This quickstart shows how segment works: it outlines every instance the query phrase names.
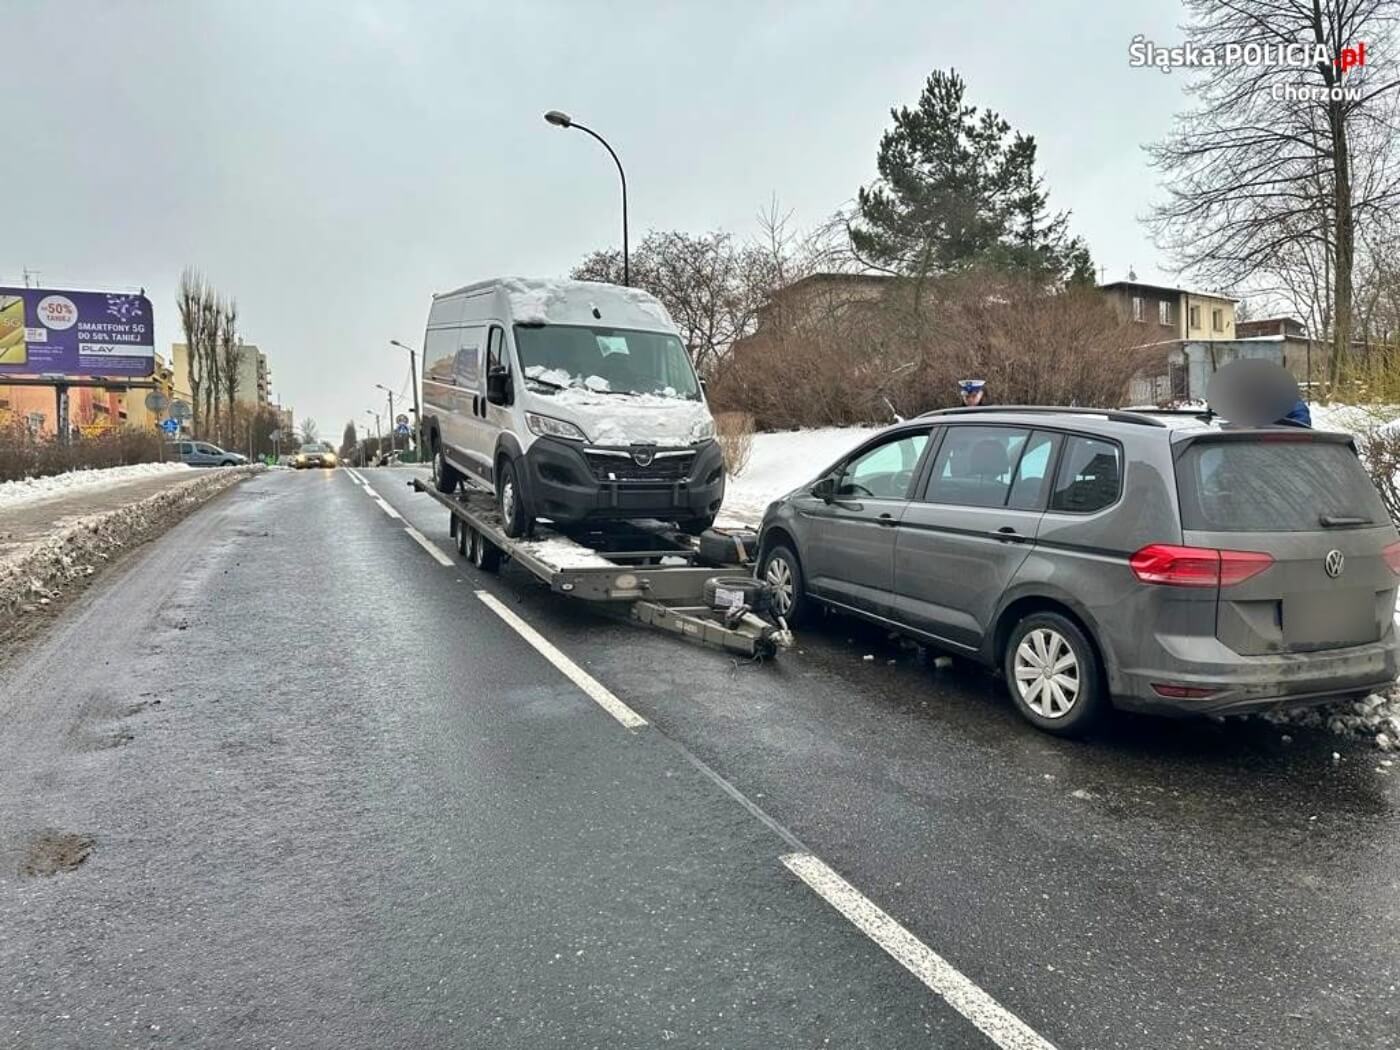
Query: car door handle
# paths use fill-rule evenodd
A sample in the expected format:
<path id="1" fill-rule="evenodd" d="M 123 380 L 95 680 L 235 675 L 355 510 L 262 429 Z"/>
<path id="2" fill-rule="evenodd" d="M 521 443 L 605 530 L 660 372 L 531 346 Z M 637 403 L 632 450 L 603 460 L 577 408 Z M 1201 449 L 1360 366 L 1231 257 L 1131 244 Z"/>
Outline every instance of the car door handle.
<path id="1" fill-rule="evenodd" d="M 894 515 L 887 513 L 881 513 L 875 520 L 878 525 L 885 527 L 894 527 L 898 522 Z"/>
<path id="2" fill-rule="evenodd" d="M 1019 543 L 1026 542 L 1028 538 L 1024 535 L 1020 534 L 1012 527 L 1008 526 L 1004 526 L 996 530 L 995 536 L 1000 542 Z"/>

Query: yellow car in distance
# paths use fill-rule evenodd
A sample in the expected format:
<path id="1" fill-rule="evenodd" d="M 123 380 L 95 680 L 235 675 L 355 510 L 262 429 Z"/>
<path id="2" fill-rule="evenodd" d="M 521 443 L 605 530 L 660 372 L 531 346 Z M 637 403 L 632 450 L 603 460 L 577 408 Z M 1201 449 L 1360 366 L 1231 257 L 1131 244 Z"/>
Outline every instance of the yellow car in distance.
<path id="1" fill-rule="evenodd" d="M 301 469 L 318 467 L 325 468 L 335 468 L 339 463 L 336 455 L 329 445 L 321 443 L 309 443 L 302 445 L 293 460 L 293 466 L 297 469 Z"/>

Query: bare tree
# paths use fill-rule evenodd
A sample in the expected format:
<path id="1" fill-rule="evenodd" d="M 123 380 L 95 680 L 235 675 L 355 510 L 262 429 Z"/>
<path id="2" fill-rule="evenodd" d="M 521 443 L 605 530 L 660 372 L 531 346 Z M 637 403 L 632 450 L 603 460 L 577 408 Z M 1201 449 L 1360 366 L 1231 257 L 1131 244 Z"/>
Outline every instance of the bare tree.
<path id="1" fill-rule="evenodd" d="M 300 422 L 301 439 L 303 443 L 316 443 L 318 440 L 318 426 L 314 418 L 306 417 Z"/>
<path id="2" fill-rule="evenodd" d="M 1188 42 L 1224 57 L 1227 48 L 1310 46 L 1326 58 L 1306 67 L 1279 61 L 1251 64 L 1241 61 L 1212 67 L 1187 89 L 1197 99 L 1197 108 L 1182 116 L 1172 137 L 1148 149 L 1167 179 L 1168 198 L 1148 220 L 1161 246 L 1171 251 L 1181 267 L 1225 288 L 1250 284 L 1280 293 L 1331 341 L 1331 378 L 1339 377 L 1352 341 L 1357 230 L 1386 216 L 1400 204 L 1400 140 L 1397 136 L 1397 81 L 1392 66 L 1374 61 L 1342 69 L 1343 50 L 1363 42 L 1372 56 L 1393 54 L 1397 11 L 1392 0 L 1184 0 L 1192 18 L 1186 28 Z"/>
<path id="3" fill-rule="evenodd" d="M 767 281 L 754 276 L 766 271 L 766 256 L 758 246 L 738 243 L 731 233 L 717 231 L 695 236 L 679 231 L 651 231 L 630 254 L 631 283 L 650 292 L 661 301 L 673 318 L 699 373 L 712 376 L 733 343 L 753 330 L 758 310 L 772 288 Z M 591 253 L 570 274 L 576 279 L 621 283 L 621 253 L 610 249 Z"/>
<path id="4" fill-rule="evenodd" d="M 205 382 L 205 374 L 202 350 L 205 339 L 204 333 L 205 313 L 203 307 L 206 291 L 205 281 L 197 269 L 187 266 L 182 272 L 177 294 L 177 303 L 186 342 L 190 390 L 193 402 L 192 428 L 195 434 L 200 434 L 202 420 L 200 394 Z"/>
<path id="5" fill-rule="evenodd" d="M 217 352 L 220 373 L 223 385 L 223 393 L 227 400 L 227 417 L 230 422 L 230 439 L 236 439 L 238 435 L 233 432 L 240 366 L 243 350 L 237 331 L 238 311 L 236 301 L 230 298 L 223 304 L 220 316 L 219 337 Z"/>
<path id="6" fill-rule="evenodd" d="M 207 435 L 221 441 L 221 386 L 222 372 L 218 351 L 222 318 L 222 308 L 219 296 L 212 287 L 206 286 L 200 307 L 202 317 L 201 330 L 202 337 L 198 350 L 203 375 L 206 381 L 204 388 L 204 410 Z"/>

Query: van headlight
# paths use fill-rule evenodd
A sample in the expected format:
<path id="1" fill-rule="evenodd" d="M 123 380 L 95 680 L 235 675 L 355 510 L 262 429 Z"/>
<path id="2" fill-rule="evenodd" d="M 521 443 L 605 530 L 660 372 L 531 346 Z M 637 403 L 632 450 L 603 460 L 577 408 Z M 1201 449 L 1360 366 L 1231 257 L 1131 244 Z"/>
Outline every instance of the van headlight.
<path id="1" fill-rule="evenodd" d="M 713 420 L 708 418 L 698 425 L 695 432 L 696 440 L 704 440 L 714 438 L 716 434 L 716 428 Z"/>
<path id="2" fill-rule="evenodd" d="M 587 436 L 580 428 L 571 423 L 531 412 L 526 412 L 526 418 L 527 426 L 531 432 L 538 436 L 546 436 L 575 441 L 588 441 Z"/>

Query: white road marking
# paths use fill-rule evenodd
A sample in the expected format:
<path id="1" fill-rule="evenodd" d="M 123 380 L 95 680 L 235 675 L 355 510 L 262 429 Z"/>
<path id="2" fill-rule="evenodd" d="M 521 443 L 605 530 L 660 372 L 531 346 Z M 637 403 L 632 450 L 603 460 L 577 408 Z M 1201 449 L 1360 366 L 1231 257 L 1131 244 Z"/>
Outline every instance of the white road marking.
<path id="1" fill-rule="evenodd" d="M 398 520 L 402 520 L 402 516 L 390 505 L 381 497 L 367 486 L 366 489 L 374 500 L 385 513 L 392 518 Z"/>
<path id="2" fill-rule="evenodd" d="M 1053 1045 L 1033 1030 L 862 894 L 820 859 L 809 853 L 793 853 L 781 857 L 782 862 L 820 896 L 1003 1050 L 1055 1050 Z"/>
<path id="3" fill-rule="evenodd" d="M 453 560 L 439 549 L 436 545 L 414 527 L 406 525 L 404 530 L 441 565 L 451 567 L 455 564 Z"/>
<path id="4" fill-rule="evenodd" d="M 478 590 L 475 595 L 601 707 L 625 727 L 631 729 L 648 725 L 648 721 L 635 712 L 546 639 L 514 612 L 489 593 Z"/>
<path id="5" fill-rule="evenodd" d="M 349 468 L 345 468 L 347 474 L 355 484 L 363 486 L 367 484 L 364 478 Z"/>

